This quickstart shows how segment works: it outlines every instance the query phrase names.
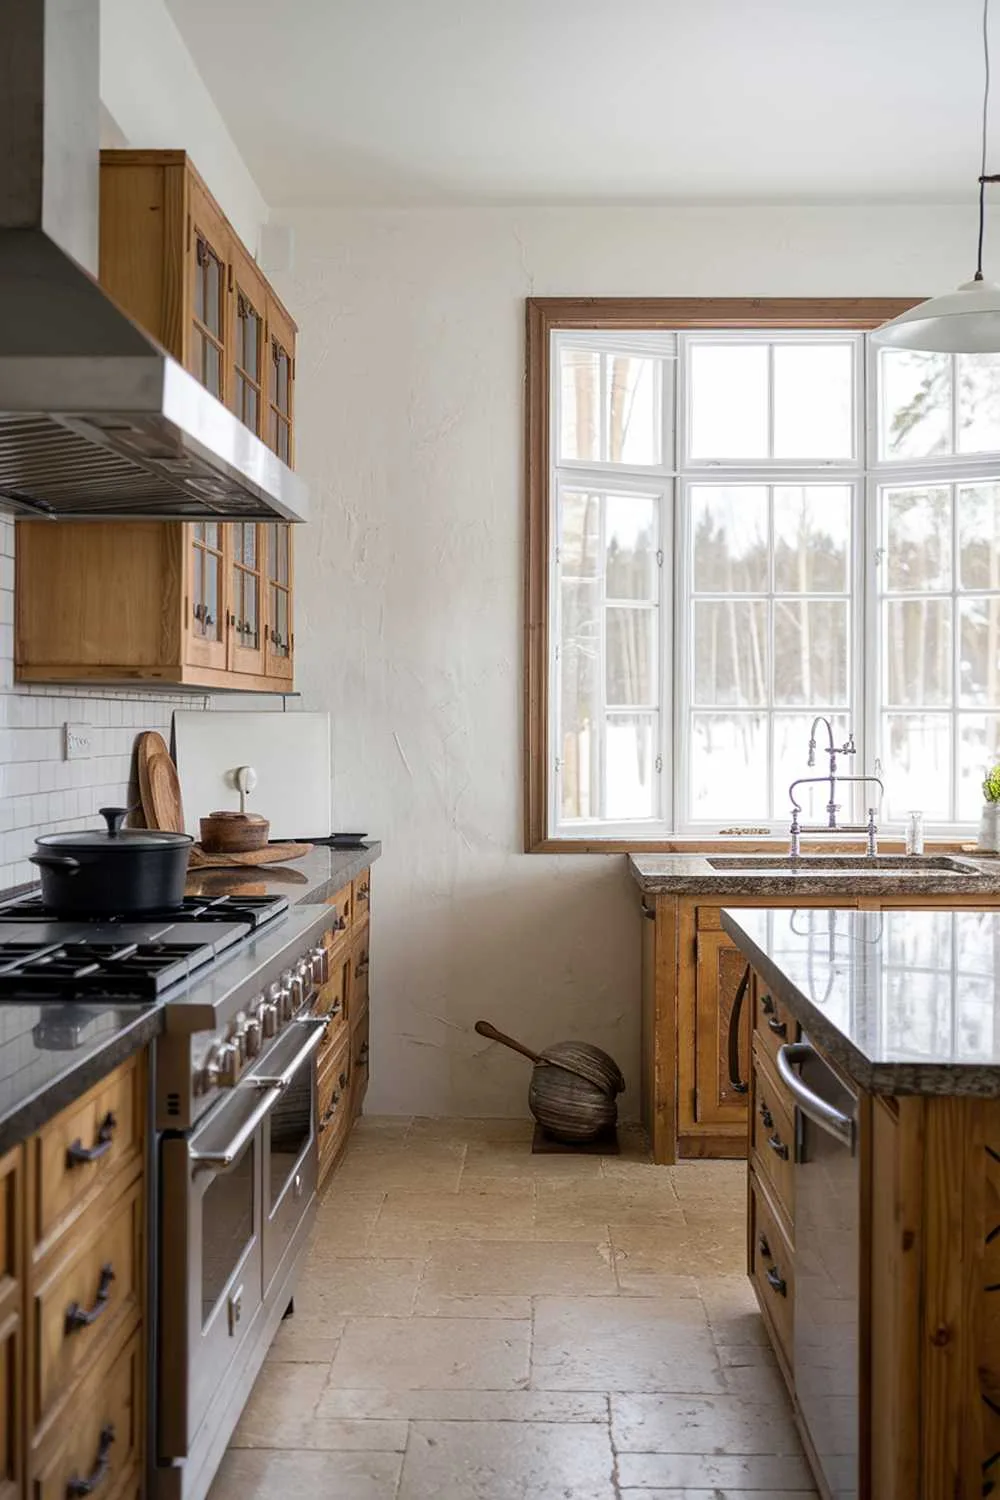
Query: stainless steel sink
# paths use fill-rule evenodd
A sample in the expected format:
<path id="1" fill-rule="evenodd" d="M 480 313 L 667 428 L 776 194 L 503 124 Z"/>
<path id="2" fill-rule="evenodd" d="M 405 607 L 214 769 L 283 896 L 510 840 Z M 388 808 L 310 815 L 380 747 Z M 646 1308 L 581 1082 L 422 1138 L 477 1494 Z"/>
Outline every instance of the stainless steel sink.
<path id="1" fill-rule="evenodd" d="M 732 855 L 707 857 L 708 864 L 715 870 L 740 871 L 786 871 L 793 874 L 852 873 L 862 874 L 879 871 L 890 871 L 899 876 L 919 876 L 940 873 L 955 875 L 976 876 L 978 867 L 965 860 L 944 855 L 882 855 L 878 856 L 809 854 L 792 859 L 788 854 L 778 855 Z"/>

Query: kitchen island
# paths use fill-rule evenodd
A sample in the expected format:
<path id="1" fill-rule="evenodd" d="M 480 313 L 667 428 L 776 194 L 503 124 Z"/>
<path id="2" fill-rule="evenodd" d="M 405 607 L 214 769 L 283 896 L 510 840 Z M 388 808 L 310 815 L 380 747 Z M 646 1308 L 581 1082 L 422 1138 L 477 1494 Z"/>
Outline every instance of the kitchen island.
<path id="1" fill-rule="evenodd" d="M 747 983 L 742 994 L 751 1022 L 748 1224 L 748 1268 L 824 1494 L 838 1500 L 968 1500 L 992 1493 L 1000 1477 L 1000 913 L 992 909 L 906 910 L 726 908 L 721 926 L 738 948 Z"/>
<path id="2" fill-rule="evenodd" d="M 628 869 L 640 893 L 642 916 L 641 1108 L 657 1163 L 668 1163 L 687 1157 L 732 1157 L 746 1154 L 747 1098 L 739 1083 L 746 1078 L 751 1039 L 745 1013 L 735 1003 L 746 964 L 720 920 L 721 906 L 796 908 L 848 907 L 871 912 L 915 905 L 927 909 L 1000 906 L 1000 860 L 945 851 L 915 858 L 891 854 L 870 858 L 855 850 L 829 850 L 792 861 L 784 849 L 772 847 L 748 852 L 730 849 L 680 854 L 632 855 Z"/>

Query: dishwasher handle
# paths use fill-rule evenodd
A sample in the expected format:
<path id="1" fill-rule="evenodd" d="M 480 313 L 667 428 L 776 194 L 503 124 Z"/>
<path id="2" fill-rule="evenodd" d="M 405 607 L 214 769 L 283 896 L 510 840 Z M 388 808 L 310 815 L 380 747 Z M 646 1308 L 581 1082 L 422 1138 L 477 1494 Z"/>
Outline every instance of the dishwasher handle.
<path id="1" fill-rule="evenodd" d="M 809 1043 L 800 1042 L 782 1045 L 777 1052 L 776 1062 L 780 1078 L 789 1091 L 802 1114 L 853 1151 L 855 1139 L 855 1121 L 806 1086 L 796 1070 L 797 1066 L 818 1055 Z"/>

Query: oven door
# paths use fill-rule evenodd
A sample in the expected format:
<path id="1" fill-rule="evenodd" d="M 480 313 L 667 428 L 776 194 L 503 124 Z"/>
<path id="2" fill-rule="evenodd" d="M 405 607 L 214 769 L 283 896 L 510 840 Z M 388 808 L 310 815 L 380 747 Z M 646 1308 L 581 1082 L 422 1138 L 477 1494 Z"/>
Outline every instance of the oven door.
<path id="1" fill-rule="evenodd" d="M 263 1281 L 265 1297 L 315 1196 L 318 1172 L 318 1140 L 316 1126 L 316 1053 L 325 1033 L 330 1018 L 307 1016 L 290 1025 L 262 1063 L 249 1076 L 249 1082 L 257 1087 L 278 1089 L 278 1098 L 263 1122 Z"/>
<path id="2" fill-rule="evenodd" d="M 203 1123 L 190 1135 L 161 1138 L 160 1289 L 157 1450 L 160 1461 L 186 1457 L 262 1305 L 262 1171 L 265 1120 L 280 1098 L 278 1085 L 254 1088 L 238 1087 L 212 1110 Z"/>

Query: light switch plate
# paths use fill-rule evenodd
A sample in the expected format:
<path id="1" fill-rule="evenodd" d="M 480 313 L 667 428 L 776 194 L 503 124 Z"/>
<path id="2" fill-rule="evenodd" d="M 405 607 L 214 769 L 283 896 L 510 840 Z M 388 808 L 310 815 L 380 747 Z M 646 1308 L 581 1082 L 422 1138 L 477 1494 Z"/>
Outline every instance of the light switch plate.
<path id="1" fill-rule="evenodd" d="M 91 726 L 87 724 L 75 723 L 65 723 L 64 728 L 64 755 L 66 760 L 85 759 L 90 757 L 92 752 L 92 743 Z"/>

